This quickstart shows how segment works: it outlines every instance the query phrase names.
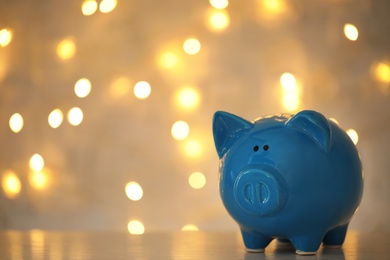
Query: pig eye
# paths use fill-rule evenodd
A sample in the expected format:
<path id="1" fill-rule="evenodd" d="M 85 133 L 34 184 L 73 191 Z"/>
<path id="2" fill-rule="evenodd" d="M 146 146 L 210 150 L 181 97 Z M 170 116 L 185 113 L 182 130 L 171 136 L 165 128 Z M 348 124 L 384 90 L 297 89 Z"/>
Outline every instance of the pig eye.
<path id="1" fill-rule="evenodd" d="M 263 148 L 264 152 L 265 151 L 269 150 L 269 146 L 268 145 L 264 145 Z"/>
<path id="2" fill-rule="evenodd" d="M 259 149 L 259 146 L 256 145 L 256 147 L 255 145 L 253 149 L 256 153 Z"/>

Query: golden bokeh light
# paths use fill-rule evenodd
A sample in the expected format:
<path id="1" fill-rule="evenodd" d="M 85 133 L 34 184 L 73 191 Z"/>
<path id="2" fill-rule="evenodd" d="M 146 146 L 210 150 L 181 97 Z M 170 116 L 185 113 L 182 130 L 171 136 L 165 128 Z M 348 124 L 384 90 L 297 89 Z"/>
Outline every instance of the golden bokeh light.
<path id="1" fill-rule="evenodd" d="M 228 0 L 209 0 L 209 3 L 215 8 L 219 9 L 223 9 L 227 8 L 228 4 L 229 4 Z"/>
<path id="2" fill-rule="evenodd" d="M 99 8 L 100 12 L 104 13 L 108 13 L 114 10 L 117 5 L 117 0 L 102 0 L 99 6 Z"/>
<path id="3" fill-rule="evenodd" d="M 282 87 L 282 94 L 281 101 L 282 105 L 287 111 L 292 112 L 297 111 L 299 107 L 301 102 L 300 97 L 300 93 L 295 76 L 293 74 L 286 72 L 281 75 L 280 79 L 280 83 Z"/>
<path id="4" fill-rule="evenodd" d="M 75 93 L 78 97 L 83 98 L 87 96 L 90 93 L 91 89 L 91 83 L 89 79 L 85 78 L 80 78 L 76 83 L 74 89 Z"/>
<path id="5" fill-rule="evenodd" d="M 298 95 L 294 93 L 287 93 L 289 94 L 284 94 L 282 98 L 282 104 L 284 108 L 288 111 L 292 112 L 298 110 L 298 109 L 300 105 L 300 99 Z"/>
<path id="6" fill-rule="evenodd" d="M 23 118 L 19 113 L 15 113 L 10 117 L 9 124 L 11 130 L 15 133 L 17 133 L 21 131 L 24 125 L 24 121 Z"/>
<path id="7" fill-rule="evenodd" d="M 125 187 L 125 191 L 127 196 L 130 200 L 137 201 L 141 199 L 143 195 L 143 190 L 141 186 L 136 182 L 132 181 L 132 182 L 127 183 Z"/>
<path id="8" fill-rule="evenodd" d="M 145 99 L 150 95 L 151 91 L 151 87 L 149 83 L 145 81 L 139 81 L 141 82 L 137 82 L 134 87 L 134 94 L 137 98 L 141 99 Z"/>
<path id="9" fill-rule="evenodd" d="M 2 180 L 2 186 L 5 196 L 12 199 L 18 196 L 21 190 L 21 184 L 20 180 L 16 174 L 12 171 L 11 170 L 7 170 L 3 173 Z"/>
<path id="10" fill-rule="evenodd" d="M 176 67 L 178 65 L 179 61 L 178 55 L 173 52 L 169 51 L 165 51 L 167 52 L 163 52 L 159 57 L 158 62 L 160 67 L 164 69 L 172 69 Z"/>
<path id="11" fill-rule="evenodd" d="M 83 15 L 88 16 L 89 16 L 95 13 L 97 9 L 98 5 L 97 1 L 95 0 L 85 0 L 82 4 L 81 10 L 82 10 Z"/>
<path id="12" fill-rule="evenodd" d="M 83 120 L 83 113 L 81 109 L 77 107 L 74 107 L 70 109 L 67 114 L 67 119 L 70 124 L 74 126 L 80 125 Z"/>
<path id="13" fill-rule="evenodd" d="M 176 121 L 172 126 L 171 130 L 171 134 L 174 139 L 177 140 L 183 140 L 187 138 L 190 129 L 188 124 L 184 121 Z"/>
<path id="14" fill-rule="evenodd" d="M 287 73 L 283 73 L 280 78 L 280 82 L 284 90 L 289 91 L 291 91 L 295 89 L 296 87 L 296 79 L 294 75 L 286 72 Z"/>
<path id="15" fill-rule="evenodd" d="M 200 102 L 200 94 L 197 88 L 190 86 L 186 86 L 177 90 L 174 95 L 175 103 L 176 105 L 179 109 L 192 110 L 196 109 L 199 106 Z"/>
<path id="16" fill-rule="evenodd" d="M 12 31 L 6 28 L 3 28 L 5 29 L 0 30 L 0 46 L 3 47 L 7 46 L 11 41 L 13 36 Z"/>
<path id="17" fill-rule="evenodd" d="M 66 60 L 67 60 L 73 57 L 76 51 L 76 45 L 73 39 L 69 38 L 62 40 L 57 46 L 57 54 L 61 59 Z"/>
<path id="18" fill-rule="evenodd" d="M 358 38 L 358 29 L 352 24 L 347 23 L 347 24 L 344 25 L 344 33 L 347 39 L 351 40 L 352 41 L 356 41 Z"/>
<path id="19" fill-rule="evenodd" d="M 128 230 L 130 234 L 136 235 L 140 235 L 144 234 L 145 230 L 143 223 L 138 220 L 132 220 L 128 222 Z"/>
<path id="20" fill-rule="evenodd" d="M 122 76 L 115 79 L 111 84 L 110 89 L 110 93 L 112 97 L 117 98 L 123 96 L 127 94 L 131 91 L 131 83 L 129 79 L 125 77 Z"/>
<path id="21" fill-rule="evenodd" d="M 199 231 L 199 228 L 195 225 L 191 224 L 187 224 L 183 226 L 181 230 L 182 231 Z"/>
<path id="22" fill-rule="evenodd" d="M 186 40 L 183 45 L 183 48 L 186 53 L 190 55 L 194 55 L 198 53 L 199 53 L 200 49 L 201 49 L 201 45 L 198 39 L 194 38 L 190 38 Z"/>
<path id="23" fill-rule="evenodd" d="M 44 160 L 42 156 L 38 154 L 34 154 L 30 159 L 29 162 L 29 166 L 31 170 L 31 171 L 35 172 L 39 172 L 43 170 L 44 166 Z"/>
<path id="24" fill-rule="evenodd" d="M 194 159 L 200 157 L 202 154 L 203 150 L 202 146 L 200 142 L 196 140 L 189 140 L 184 143 L 184 151 L 187 156 L 192 159 Z"/>
<path id="25" fill-rule="evenodd" d="M 380 82 L 384 84 L 389 84 L 390 82 L 390 62 L 386 62 L 386 61 L 384 62 L 380 62 L 374 65 L 374 75 L 376 79 Z"/>
<path id="26" fill-rule="evenodd" d="M 48 117 L 48 121 L 49 125 L 53 128 L 57 128 L 62 124 L 63 118 L 63 114 L 61 110 L 59 109 L 55 109 L 50 113 Z"/>
<path id="27" fill-rule="evenodd" d="M 277 18 L 287 10 L 287 6 L 285 2 L 285 0 L 258 0 L 258 1 L 260 5 L 260 16 L 262 19 L 269 20 Z"/>
<path id="28" fill-rule="evenodd" d="M 195 189 L 200 189 L 204 187 L 206 183 L 206 178 L 203 173 L 197 172 L 193 172 L 189 177 L 188 181 L 190 186 Z"/>
<path id="29" fill-rule="evenodd" d="M 230 22 L 230 20 L 229 15 L 227 11 L 223 9 L 224 10 L 220 10 L 212 9 L 214 10 L 210 10 L 208 14 L 208 28 L 214 31 L 221 31 L 225 29 L 229 26 Z"/>
<path id="30" fill-rule="evenodd" d="M 358 143 L 358 133 L 353 129 L 348 129 L 346 132 L 349 136 L 355 145 Z"/>
<path id="31" fill-rule="evenodd" d="M 39 171 L 33 171 L 29 172 L 29 182 L 32 188 L 39 190 L 42 190 L 46 188 L 48 184 L 48 170 L 46 169 Z"/>

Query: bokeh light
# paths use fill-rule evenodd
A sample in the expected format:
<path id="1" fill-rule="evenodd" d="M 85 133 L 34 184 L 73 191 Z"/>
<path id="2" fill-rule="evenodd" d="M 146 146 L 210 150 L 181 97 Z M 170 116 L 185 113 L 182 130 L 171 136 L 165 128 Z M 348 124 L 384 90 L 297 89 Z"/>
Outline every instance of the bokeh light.
<path id="1" fill-rule="evenodd" d="M 73 39 L 69 38 L 62 40 L 57 46 L 57 55 L 63 60 L 67 60 L 71 58 L 75 55 L 76 49 L 76 45 Z"/>
<path id="2" fill-rule="evenodd" d="M 125 187 L 125 191 L 127 196 L 130 200 L 137 201 L 141 199 L 143 195 L 143 190 L 141 186 L 136 182 L 132 181 L 134 182 L 131 182 L 127 183 Z"/>
<path id="3" fill-rule="evenodd" d="M 357 134 L 356 130 L 352 129 L 348 129 L 346 132 L 349 136 L 355 145 L 358 143 L 358 132 Z"/>
<path id="4" fill-rule="evenodd" d="M 186 53 L 190 55 L 194 55 L 198 53 L 199 53 L 200 49 L 201 49 L 201 45 L 198 39 L 194 38 L 190 38 L 186 40 L 183 45 L 183 48 Z"/>
<path id="5" fill-rule="evenodd" d="M 183 226 L 181 230 L 182 231 L 199 231 L 199 228 L 195 225 L 191 224 L 187 224 Z"/>
<path id="6" fill-rule="evenodd" d="M 15 133 L 17 133 L 21 131 L 24 125 L 24 121 L 23 118 L 19 113 L 15 113 L 10 117 L 9 124 L 11 130 Z"/>
<path id="7" fill-rule="evenodd" d="M 11 41 L 13 36 L 12 33 L 12 31 L 6 28 L 1 30 L 0 31 L 0 46 L 3 47 L 7 46 Z"/>
<path id="8" fill-rule="evenodd" d="M 171 131 L 172 137 L 176 140 L 182 140 L 186 139 L 189 133 L 190 129 L 188 124 L 184 121 L 176 121 L 172 126 Z"/>
<path id="9" fill-rule="evenodd" d="M 184 151 L 187 156 L 192 159 L 199 158 L 202 154 L 203 150 L 202 146 L 200 142 L 196 140 L 189 140 L 184 142 Z"/>
<path id="10" fill-rule="evenodd" d="M 91 83 L 89 79 L 85 78 L 80 78 L 76 83 L 74 89 L 75 93 L 78 97 L 83 98 L 87 96 L 90 93 L 91 89 Z"/>
<path id="11" fill-rule="evenodd" d="M 12 199 L 18 196 L 21 190 L 21 184 L 20 180 L 16 174 L 12 171 L 11 170 L 7 170 L 3 173 L 2 178 L 2 186 L 5 196 Z"/>
<path id="12" fill-rule="evenodd" d="M 174 95 L 175 102 L 176 106 L 180 109 L 183 109 L 188 111 L 196 109 L 199 106 L 200 102 L 200 94 L 198 89 L 194 87 L 190 86 L 186 86 L 177 90 Z"/>
<path id="13" fill-rule="evenodd" d="M 282 87 L 282 93 L 281 102 L 283 107 L 288 111 L 292 112 L 297 111 L 300 105 L 300 93 L 295 76 L 293 74 L 286 72 L 281 75 L 280 79 L 280 83 Z"/>
<path id="14" fill-rule="evenodd" d="M 67 119 L 70 124 L 74 126 L 80 125 L 83 120 L 83 113 L 81 109 L 77 107 L 74 107 L 70 109 L 67 114 Z"/>
<path id="15" fill-rule="evenodd" d="M 214 10 L 210 10 L 208 14 L 208 28 L 214 31 L 222 31 L 228 27 L 230 23 L 230 20 L 229 15 L 226 10 L 222 10 L 212 9 Z"/>
<path id="16" fill-rule="evenodd" d="M 82 10 L 83 15 L 88 16 L 89 16 L 95 13 L 97 9 L 98 5 L 96 1 L 97 0 L 85 0 L 82 4 L 81 10 Z"/>
<path id="17" fill-rule="evenodd" d="M 390 82 L 390 62 L 383 61 L 385 62 L 380 62 L 374 65 L 374 75 L 376 79 L 380 82 L 384 84 L 389 84 Z"/>
<path id="18" fill-rule="evenodd" d="M 282 104 L 284 108 L 288 111 L 293 112 L 291 111 L 295 111 L 298 109 L 300 104 L 300 100 L 299 96 L 295 93 L 287 93 L 289 94 L 284 94 L 282 98 Z"/>
<path id="19" fill-rule="evenodd" d="M 128 229 L 129 233 L 135 235 L 139 235 L 144 234 L 145 230 L 143 223 L 138 220 L 132 220 L 128 222 Z"/>
<path id="20" fill-rule="evenodd" d="M 347 38 L 348 39 L 352 41 L 356 41 L 358 38 L 358 29 L 352 24 L 350 24 L 348 23 L 344 25 L 344 33 Z"/>
<path id="21" fill-rule="evenodd" d="M 260 4 L 260 18 L 267 20 L 270 20 L 278 18 L 282 14 L 286 12 L 287 8 L 287 6 L 285 0 L 257 0 Z"/>
<path id="22" fill-rule="evenodd" d="M 100 12 L 104 13 L 108 13 L 114 10 L 117 4 L 117 0 L 102 0 L 99 6 L 99 8 Z"/>
<path id="23" fill-rule="evenodd" d="M 189 177 L 188 181 L 190 186 L 195 189 L 200 189 L 204 187 L 206 183 L 206 178 L 203 173 L 199 172 L 193 172 Z"/>
<path id="24" fill-rule="evenodd" d="M 32 188 L 39 190 L 42 190 L 46 188 L 48 183 L 48 172 L 46 169 L 42 171 L 33 171 L 29 173 L 29 182 Z"/>
<path id="25" fill-rule="evenodd" d="M 131 91 L 131 84 L 130 80 L 126 77 L 122 76 L 117 78 L 111 83 L 110 88 L 110 95 L 114 98 L 118 98 L 123 96 L 127 94 Z"/>
<path id="26" fill-rule="evenodd" d="M 49 125 L 53 128 L 57 128 L 62 124 L 63 118 L 63 114 L 61 110 L 59 109 L 55 109 L 50 113 L 48 117 L 48 121 Z"/>
<path id="27" fill-rule="evenodd" d="M 141 82 L 137 82 L 134 87 L 134 93 L 137 98 L 141 99 L 145 99 L 150 95 L 151 91 L 151 87 L 149 83 L 145 81 L 139 81 Z"/>
<path id="28" fill-rule="evenodd" d="M 179 60 L 178 56 L 174 52 L 168 51 L 164 51 L 166 52 L 161 53 L 158 60 L 159 66 L 164 69 L 171 69 L 175 68 L 178 64 Z"/>
<path id="29" fill-rule="evenodd" d="M 223 9 L 227 7 L 229 3 L 228 0 L 209 0 L 209 3 L 215 8 L 219 9 Z"/>
<path id="30" fill-rule="evenodd" d="M 280 78 L 280 82 L 283 88 L 284 89 L 288 91 L 293 90 L 296 88 L 296 79 L 294 75 L 290 73 L 283 73 Z"/>
<path id="31" fill-rule="evenodd" d="M 35 172 L 39 172 L 43 170 L 44 166 L 44 160 L 42 156 L 38 154 L 34 154 L 30 159 L 29 162 L 29 166 L 31 170 L 31 171 Z"/>

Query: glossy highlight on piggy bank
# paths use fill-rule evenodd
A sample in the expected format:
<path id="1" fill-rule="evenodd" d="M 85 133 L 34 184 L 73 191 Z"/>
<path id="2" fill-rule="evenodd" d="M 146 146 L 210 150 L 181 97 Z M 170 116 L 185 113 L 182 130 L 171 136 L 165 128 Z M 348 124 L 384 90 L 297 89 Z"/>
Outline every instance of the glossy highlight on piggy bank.
<path id="1" fill-rule="evenodd" d="M 358 151 L 350 138 L 339 126 L 316 111 L 305 110 L 294 115 L 284 114 L 267 116 L 251 122 L 227 112 L 216 111 L 213 120 L 213 132 L 215 145 L 220 161 L 220 194 L 225 207 L 239 225 L 246 248 L 250 252 L 262 252 L 275 237 L 281 241 L 290 240 L 298 254 L 315 254 L 322 243 L 329 246 L 341 246 L 344 241 L 350 220 L 357 209 L 361 200 L 363 189 L 362 167 Z"/>

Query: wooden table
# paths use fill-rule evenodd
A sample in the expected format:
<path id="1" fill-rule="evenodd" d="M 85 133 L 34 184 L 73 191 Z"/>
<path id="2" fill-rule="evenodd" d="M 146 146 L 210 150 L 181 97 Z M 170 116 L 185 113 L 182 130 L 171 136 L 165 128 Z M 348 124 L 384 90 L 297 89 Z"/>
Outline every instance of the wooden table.
<path id="1" fill-rule="evenodd" d="M 272 259 L 302 259 L 306 260 L 319 259 L 371 259 L 375 260 L 382 259 L 390 260 L 390 242 L 389 233 L 365 233 L 349 231 L 345 243 L 341 249 L 320 248 L 316 256 L 300 256 L 295 254 L 295 250 L 289 245 L 282 247 L 275 240 L 267 247 L 265 253 L 246 253 L 239 234 L 235 232 L 189 232 L 157 233 L 146 233 L 142 235 L 131 235 L 127 233 L 115 232 L 64 232 L 42 231 L 0 231 L 0 260 L 27 260 L 32 259 L 36 260 L 91 259 L 95 260 L 100 259 L 114 260 L 119 259 L 132 259 L 136 260 L 149 259 Z"/>

